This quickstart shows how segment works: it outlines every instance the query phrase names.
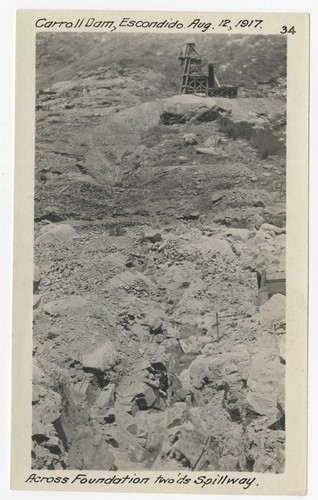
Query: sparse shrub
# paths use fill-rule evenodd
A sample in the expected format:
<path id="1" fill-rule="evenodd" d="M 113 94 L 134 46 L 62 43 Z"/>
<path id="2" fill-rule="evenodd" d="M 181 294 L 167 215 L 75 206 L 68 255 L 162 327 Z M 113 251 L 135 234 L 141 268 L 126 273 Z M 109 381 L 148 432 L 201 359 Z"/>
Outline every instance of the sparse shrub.
<path id="1" fill-rule="evenodd" d="M 240 139 L 251 139 L 253 132 L 253 125 L 249 123 L 244 121 L 238 122 L 233 122 L 226 117 L 223 117 L 218 120 L 218 127 L 220 132 L 225 133 L 229 137 L 235 140 Z"/>
<path id="2" fill-rule="evenodd" d="M 280 114 L 276 114 L 273 117 L 268 119 L 268 124 L 270 129 L 275 132 L 279 133 L 283 129 L 285 129 L 286 125 L 286 113 L 282 114 L 278 113 Z"/>
<path id="3" fill-rule="evenodd" d="M 276 136 L 271 133 L 264 130 L 258 130 L 253 132 L 253 136 L 251 140 L 252 145 L 257 151 L 260 155 L 263 160 L 269 156 L 280 155 L 284 154 L 285 147 L 284 143 L 280 141 Z"/>
<path id="4" fill-rule="evenodd" d="M 234 123 L 226 117 L 223 117 L 218 120 L 219 131 L 225 134 L 233 140 L 242 139 L 248 140 L 252 146 L 259 154 L 262 159 L 266 158 L 273 155 L 283 155 L 285 146 L 283 142 L 280 141 L 278 137 L 274 135 L 271 131 L 263 130 L 255 130 L 252 124 L 244 121 Z"/>

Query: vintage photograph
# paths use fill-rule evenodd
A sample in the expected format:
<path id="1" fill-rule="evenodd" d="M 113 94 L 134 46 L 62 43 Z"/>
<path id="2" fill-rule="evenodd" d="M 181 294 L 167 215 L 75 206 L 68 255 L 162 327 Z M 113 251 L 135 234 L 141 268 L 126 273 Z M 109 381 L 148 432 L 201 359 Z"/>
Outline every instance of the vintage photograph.
<path id="1" fill-rule="evenodd" d="M 36 34 L 34 225 L 32 450 L 30 459 L 34 470 L 125 471 L 229 471 L 280 474 L 285 471 L 286 203 L 286 143 L 287 37 L 267 34 L 99 33 L 40 32 Z"/>

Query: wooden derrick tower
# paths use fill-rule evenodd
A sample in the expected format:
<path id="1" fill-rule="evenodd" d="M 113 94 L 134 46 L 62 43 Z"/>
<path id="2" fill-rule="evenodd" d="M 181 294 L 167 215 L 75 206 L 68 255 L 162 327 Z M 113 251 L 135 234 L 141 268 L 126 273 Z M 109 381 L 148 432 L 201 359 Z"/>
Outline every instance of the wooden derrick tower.
<path id="1" fill-rule="evenodd" d="M 194 42 L 187 42 L 184 46 L 178 58 L 181 62 L 182 70 L 182 74 L 179 91 L 179 94 L 205 94 L 209 96 L 216 96 L 233 98 L 237 96 L 238 87 L 228 86 L 221 86 L 215 74 L 215 63 L 208 63 L 208 75 L 203 74 L 201 57 L 196 50 Z"/>
<path id="2" fill-rule="evenodd" d="M 180 85 L 179 94 L 193 93 L 187 91 L 193 87 L 193 81 L 195 77 L 202 75 L 201 66 L 201 58 L 197 52 L 195 48 L 195 44 L 192 42 L 187 42 L 184 47 L 178 58 L 181 62 L 182 68 L 182 75 Z"/>

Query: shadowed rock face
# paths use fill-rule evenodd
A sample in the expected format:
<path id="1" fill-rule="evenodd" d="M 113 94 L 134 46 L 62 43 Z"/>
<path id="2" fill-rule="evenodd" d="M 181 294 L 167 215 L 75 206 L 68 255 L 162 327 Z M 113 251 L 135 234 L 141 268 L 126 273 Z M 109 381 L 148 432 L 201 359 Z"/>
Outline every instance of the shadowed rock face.
<path id="1" fill-rule="evenodd" d="M 277 294 L 258 309 L 256 269 L 284 270 L 285 266 L 285 151 L 276 147 L 285 137 L 285 100 L 275 94 L 233 99 L 171 96 L 167 73 L 176 74 L 175 58 L 162 67 L 162 38 L 152 37 L 144 62 L 124 59 L 121 43 L 109 53 L 110 61 L 106 67 L 101 49 L 105 41 L 80 36 L 67 39 L 78 55 L 65 67 L 70 48 L 60 37 L 38 37 L 38 81 L 36 151 L 34 273 L 33 400 L 32 460 L 34 469 L 139 470 L 219 470 L 281 473 L 284 469 L 284 372 L 287 361 L 284 350 L 285 328 L 285 297 Z M 252 38 L 231 37 L 238 59 L 249 54 Z M 225 67 L 220 72 L 232 80 L 236 76 Z M 157 73 L 151 65 L 156 47 Z M 254 55 L 264 50 L 263 38 L 257 37 L 261 43 Z M 275 52 L 283 48 L 276 37 Z M 252 61 L 245 74 L 251 79 Z M 129 37 L 137 48 L 139 37 Z M 51 53 L 60 48 L 60 60 Z M 87 57 L 82 53 L 86 43 Z"/>

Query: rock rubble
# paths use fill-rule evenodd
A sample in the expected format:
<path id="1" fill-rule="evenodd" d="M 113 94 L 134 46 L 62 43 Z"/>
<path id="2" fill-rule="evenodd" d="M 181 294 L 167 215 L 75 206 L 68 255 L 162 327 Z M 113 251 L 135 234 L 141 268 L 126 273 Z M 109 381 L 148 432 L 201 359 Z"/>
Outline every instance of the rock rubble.
<path id="1" fill-rule="evenodd" d="M 37 94 L 37 121 L 33 303 L 33 391 L 32 468 L 37 469 L 137 470 L 218 470 L 280 473 L 284 471 L 285 421 L 284 386 L 286 359 L 285 295 L 276 294 L 257 308 L 258 287 L 255 270 L 285 270 L 285 157 L 273 154 L 264 158 L 248 139 L 234 139 L 221 130 L 224 117 L 234 127 L 245 121 L 252 130 L 269 130 L 278 135 L 284 132 L 285 101 L 279 95 L 231 99 L 190 96 L 169 96 L 159 92 L 165 78 L 143 69 L 127 76 L 117 64 L 81 70 L 76 76 L 53 81 Z"/>

